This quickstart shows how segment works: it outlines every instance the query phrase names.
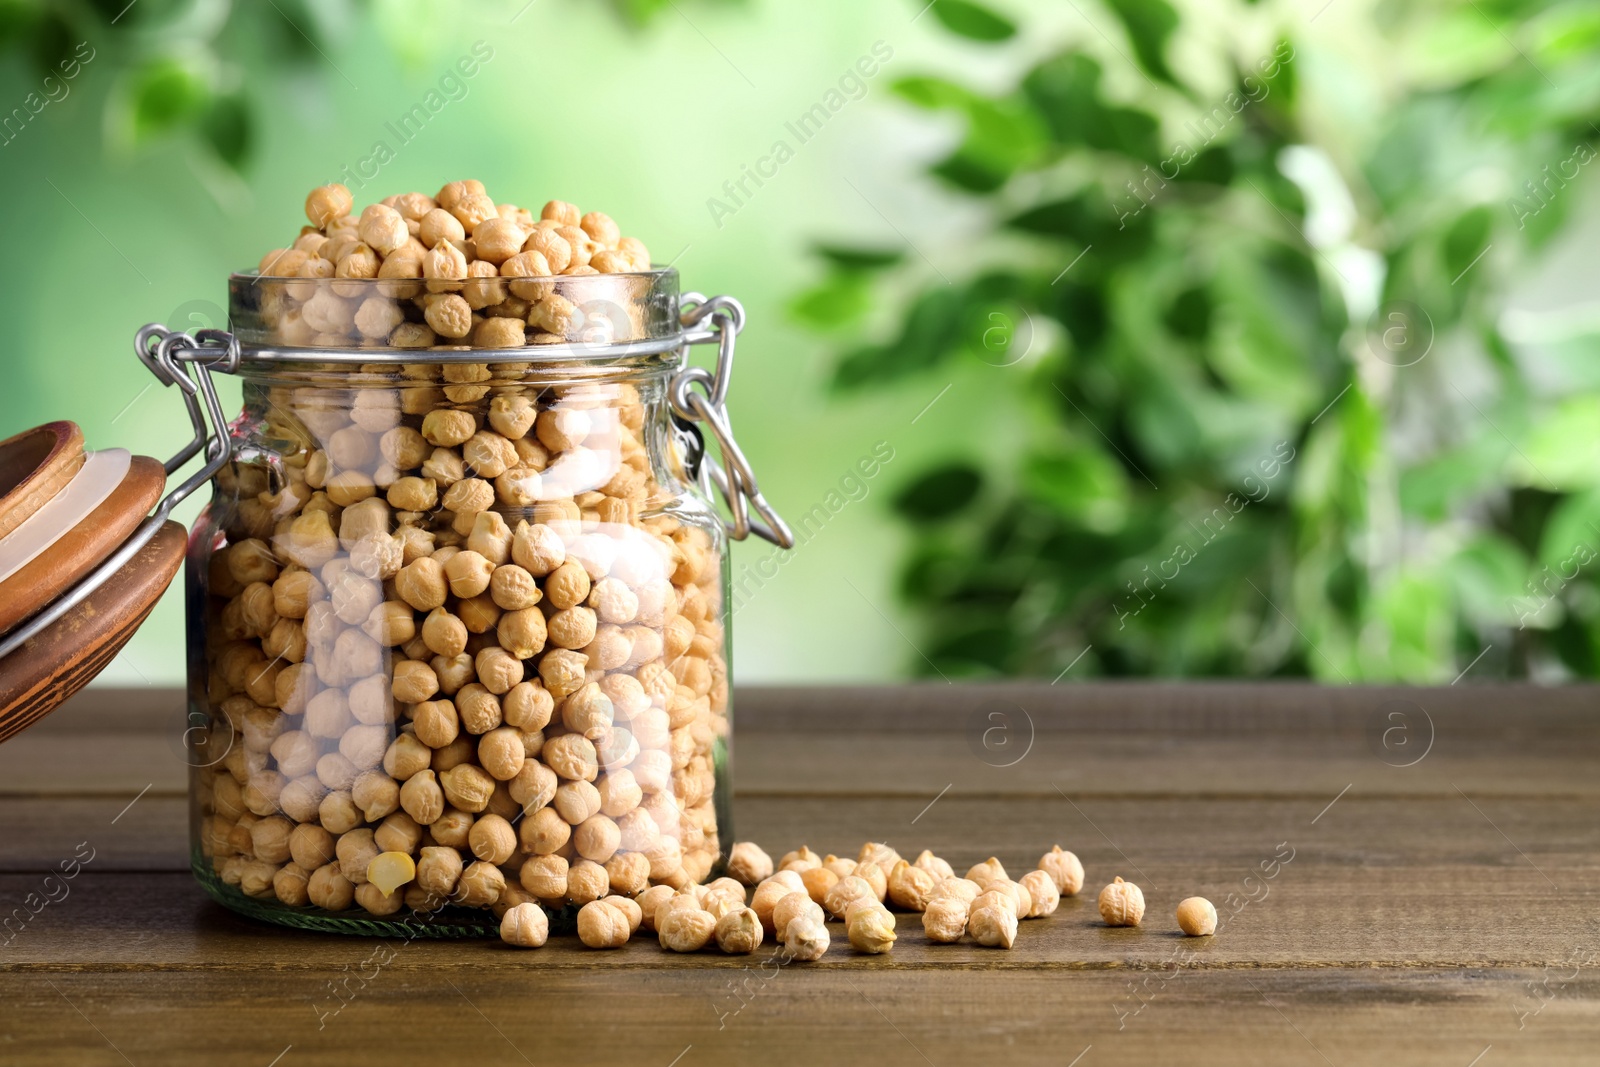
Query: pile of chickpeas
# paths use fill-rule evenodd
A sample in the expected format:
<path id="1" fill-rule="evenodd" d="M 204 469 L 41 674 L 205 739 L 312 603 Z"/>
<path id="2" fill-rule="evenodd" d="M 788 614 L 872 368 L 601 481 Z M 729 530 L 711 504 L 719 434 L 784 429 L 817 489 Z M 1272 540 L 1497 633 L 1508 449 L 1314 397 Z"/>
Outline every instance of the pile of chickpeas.
<path id="1" fill-rule="evenodd" d="M 622 235 L 611 217 L 560 201 L 548 201 L 537 220 L 527 208 L 494 203 L 477 180 L 450 182 L 433 197 L 414 192 L 385 198 L 353 216 L 351 192 L 337 183 L 313 190 L 304 204 L 310 223 L 289 247 L 268 252 L 259 263 L 261 312 L 280 344 L 327 348 L 354 345 L 411 349 L 462 345 L 482 349 L 500 349 L 581 339 L 607 341 L 627 338 L 628 323 L 595 323 L 556 279 L 647 272 L 651 268 L 648 248 L 635 238 Z"/>
<path id="2" fill-rule="evenodd" d="M 524 902 L 553 910 L 704 882 L 724 854 L 716 806 L 729 726 L 720 529 L 710 511 L 687 506 L 682 471 L 648 448 L 647 397 L 625 376 L 547 378 L 530 363 L 402 362 L 390 358 L 310 385 L 314 371 L 248 372 L 234 462 L 219 475 L 205 588 L 205 694 L 214 736 L 231 738 L 226 756 L 197 771 L 200 854 L 218 880 L 262 901 L 381 916 L 430 913 L 448 905 L 507 911 Z M 487 348 L 522 344 L 524 326 L 559 341 L 552 294 L 518 288 L 517 279 L 648 267 L 648 254 L 604 216 L 552 201 L 536 223 L 524 211 L 488 202 L 478 182 L 451 182 L 434 197 L 407 193 L 350 217 L 350 194 L 338 185 L 314 190 L 306 205 L 312 224 L 291 249 L 263 260 L 264 274 L 305 279 L 276 289 L 275 327 L 283 344 L 424 348 L 444 338 Z M 374 328 L 368 302 L 407 300 L 417 317 Z M 337 299 L 349 318 L 317 319 Z M 481 263 L 517 264 L 491 279 Z"/>
<path id="3" fill-rule="evenodd" d="M 784 960 L 819 960 L 831 946 L 828 920 L 842 921 L 849 945 L 860 954 L 890 953 L 897 939 L 896 912 L 920 914 L 924 935 L 932 943 L 955 943 L 967 938 L 982 946 L 1011 949 L 1021 921 L 1053 915 L 1063 897 L 1077 895 L 1084 883 L 1084 869 L 1076 856 L 1057 845 L 1041 857 L 1035 869 L 1014 880 L 993 856 L 958 876 L 947 861 L 926 850 L 909 861 L 885 843 L 864 843 L 855 859 L 818 854 L 805 846 L 784 854 L 776 866 L 769 854 L 752 842 L 739 842 L 731 849 L 726 878 L 688 888 L 655 885 L 634 897 L 613 895 L 584 905 L 577 916 L 578 938 L 591 949 L 621 948 L 639 928 L 655 934 L 662 949 L 691 953 L 713 945 L 728 954 L 752 953 L 768 936 L 777 939 Z M 1101 891 L 1097 906 L 1107 926 L 1138 927 L 1146 910 L 1140 888 L 1117 877 Z M 532 905 L 516 905 L 502 912 L 501 939 L 517 947 L 536 948 L 545 945 L 549 932 L 546 914 Z M 1197 897 L 1184 900 L 1175 913 L 1180 930 L 1187 936 L 1209 936 L 1216 931 L 1216 913 L 1208 901 Z"/>

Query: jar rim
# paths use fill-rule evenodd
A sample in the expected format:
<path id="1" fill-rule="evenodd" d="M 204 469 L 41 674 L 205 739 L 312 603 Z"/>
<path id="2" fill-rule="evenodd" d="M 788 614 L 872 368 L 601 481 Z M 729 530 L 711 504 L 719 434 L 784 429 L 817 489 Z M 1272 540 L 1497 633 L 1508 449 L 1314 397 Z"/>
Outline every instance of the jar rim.
<path id="1" fill-rule="evenodd" d="M 491 277 L 449 281 L 414 279 L 274 278 L 249 269 L 229 276 L 229 329 L 238 340 L 241 363 L 393 364 L 416 363 L 561 363 L 622 360 L 676 352 L 688 337 L 680 318 L 679 273 L 669 266 L 646 271 L 536 277 Z M 430 296 L 458 295 L 455 311 L 472 319 L 456 325 L 463 335 L 436 334 L 424 306 Z M 497 338 L 523 342 L 504 347 L 474 344 L 484 320 L 522 318 L 522 337 Z M 391 344 L 402 327 L 423 344 Z M 485 317 L 479 313 L 494 305 L 504 313 Z"/>

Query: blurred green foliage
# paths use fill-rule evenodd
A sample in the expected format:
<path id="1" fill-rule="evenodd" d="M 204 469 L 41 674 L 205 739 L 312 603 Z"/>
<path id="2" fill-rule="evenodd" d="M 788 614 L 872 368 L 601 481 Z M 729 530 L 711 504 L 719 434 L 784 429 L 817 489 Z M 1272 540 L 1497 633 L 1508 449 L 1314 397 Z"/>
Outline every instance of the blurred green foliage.
<path id="1" fill-rule="evenodd" d="M 108 147 L 117 152 L 141 149 L 168 137 L 193 138 L 220 163 L 237 173 L 250 163 L 257 113 L 266 103 L 250 91 L 248 73 L 254 66 L 335 68 L 328 52 L 337 51 L 338 29 L 366 19 L 368 6 L 385 7 L 378 20 L 391 28 L 391 46 L 403 55 L 427 35 L 431 26 L 452 16 L 448 8 L 353 0 L 0 0 L 0 57 L 13 50 L 28 56 L 40 79 L 60 75 L 59 65 L 82 40 L 101 42 L 94 62 L 114 69 L 115 87 L 106 100 L 103 127 Z M 677 0 L 609 0 L 608 6 L 625 25 L 641 28 L 674 9 Z M 531 0 L 506 0 L 499 4 L 509 25 Z M 746 0 L 681 0 L 687 6 L 738 7 Z M 121 32 L 114 39 L 102 32 L 113 25 Z"/>
<path id="2" fill-rule="evenodd" d="M 1166 0 L 1085 0 L 1086 20 L 1124 39 L 1062 46 L 995 92 L 937 72 L 902 77 L 893 88 L 912 107 L 956 117 L 963 133 L 928 174 L 988 219 L 963 252 L 971 270 L 948 279 L 917 252 L 821 248 L 825 275 L 792 308 L 802 323 L 841 337 L 832 386 L 841 393 L 878 389 L 924 374 L 935 387 L 975 359 L 1010 377 L 1025 424 L 996 430 L 1020 446 L 924 464 L 892 503 L 911 535 L 899 588 L 921 624 L 912 669 L 946 675 L 1057 675 L 1089 648 L 1076 674 L 1313 676 L 1326 681 L 1448 682 L 1484 653 L 1479 672 L 1550 679 L 1600 674 L 1600 388 L 1592 334 L 1537 349 L 1508 336 L 1500 312 L 1507 290 L 1561 228 L 1576 194 L 1562 192 L 1600 140 L 1600 18 L 1591 4 L 1491 0 L 1455 7 L 1395 1 L 1375 7 L 1370 44 L 1392 76 L 1378 123 L 1332 99 L 1308 97 L 1301 66 L 1317 28 L 1254 6 L 1218 48 L 1228 78 L 1202 77 L 1171 61 L 1181 18 Z M 930 9 L 949 32 L 1002 47 L 1017 29 L 1006 16 L 967 0 L 941 0 Z M 883 301 L 898 301 L 898 325 L 868 344 L 846 344 Z M 1137 78 L 1109 77 L 1110 64 L 1137 65 Z"/>

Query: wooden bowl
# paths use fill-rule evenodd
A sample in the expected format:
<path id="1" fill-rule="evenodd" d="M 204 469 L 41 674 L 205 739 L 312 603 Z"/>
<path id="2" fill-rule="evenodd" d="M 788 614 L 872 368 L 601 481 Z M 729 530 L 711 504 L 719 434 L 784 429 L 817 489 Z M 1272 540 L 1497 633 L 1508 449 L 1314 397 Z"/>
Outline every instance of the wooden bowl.
<path id="1" fill-rule="evenodd" d="M 63 488 L 83 465 L 85 458 L 81 428 L 69 421 L 56 421 L 23 432 L 0 443 L 0 538 L 11 532 Z"/>
<path id="2" fill-rule="evenodd" d="M 151 541 L 88 598 L 0 662 L 0 742 L 7 739 L 44 716 L 81 689 L 106 666 L 146 618 L 181 567 L 185 554 L 187 535 L 180 523 L 165 522 Z"/>
<path id="3" fill-rule="evenodd" d="M 154 508 L 167 481 L 163 465 L 154 458 L 135 456 L 122 480 L 107 499 L 31 561 L 0 582 L 0 635 L 7 633 L 63 594 L 121 546 Z"/>

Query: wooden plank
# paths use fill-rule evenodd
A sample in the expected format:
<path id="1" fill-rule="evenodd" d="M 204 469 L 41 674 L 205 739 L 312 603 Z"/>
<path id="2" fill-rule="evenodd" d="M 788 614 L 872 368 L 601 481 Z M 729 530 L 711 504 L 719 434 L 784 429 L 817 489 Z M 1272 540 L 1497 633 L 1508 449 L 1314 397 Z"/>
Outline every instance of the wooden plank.
<path id="1" fill-rule="evenodd" d="M 871 808 L 832 799 L 743 801 L 741 831 L 777 853 L 807 840 L 818 849 L 853 854 L 865 837 L 884 839 L 909 853 L 928 846 L 962 869 L 992 853 L 1020 877 L 1053 840 L 1079 850 L 1088 873 L 1085 893 L 1049 922 L 1025 924 L 1027 936 L 1014 952 L 1000 955 L 963 947 L 933 950 L 940 963 L 1078 965 L 1137 959 L 1151 966 L 1174 950 L 1172 910 L 1183 896 L 1206 895 L 1236 924 L 1237 934 L 1194 945 L 1216 965 L 1294 965 L 1544 964 L 1563 960 L 1585 936 L 1600 882 L 1593 860 L 1600 831 L 1594 804 L 1569 801 L 1499 801 L 1366 799 L 1348 794 L 1318 817 L 1321 804 L 1127 799 L 1033 811 L 1004 800 L 947 797 L 913 825 L 914 805 L 886 800 Z M 105 801 L 74 800 L 53 808 L 49 819 L 17 817 L 24 841 L 6 844 L 5 865 L 20 874 L 0 876 L 0 903 L 13 908 L 86 839 L 96 854 L 82 878 L 83 916 L 105 895 L 86 948 L 73 942 L 75 924 L 47 921 L 29 941 L 18 938 L 8 959 L 42 962 L 81 958 L 105 964 L 120 957 L 113 931 L 119 921 L 141 934 L 167 928 L 182 942 L 191 937 L 202 892 L 183 874 L 116 878 L 115 871 L 187 868 L 183 801 L 146 797 L 112 827 Z M 1116 874 L 1142 885 L 1150 911 L 1146 929 L 1107 931 L 1097 921 L 1093 897 Z M 278 958 L 283 940 L 246 923 L 247 944 L 196 945 L 182 960 Z M 118 914 L 135 903 L 158 910 L 135 918 Z M 311 945 L 327 942 L 301 934 L 283 934 Z M 55 821 L 53 836 L 29 829 Z"/>
<path id="2" fill-rule="evenodd" d="M 1059 688 L 1049 695 L 1058 703 L 1022 705 L 972 697 L 967 714 L 951 707 L 950 686 L 927 689 L 929 724 L 913 728 L 899 709 L 900 696 L 880 703 L 872 690 L 838 690 L 811 728 L 773 728 L 802 718 L 795 690 L 741 690 L 734 765 L 740 795 L 833 794 L 931 796 L 948 785 L 952 794 L 1050 797 L 1058 787 L 1079 795 L 1313 796 L 1350 785 L 1358 792 L 1397 795 L 1453 795 L 1458 783 L 1483 796 L 1600 796 L 1600 732 L 1582 705 L 1600 695 L 1596 689 L 1528 691 L 1491 700 L 1476 691 L 1453 691 L 1412 701 L 1314 688 L 1277 686 L 1245 703 L 1168 709 L 1163 686 L 1128 686 L 1119 690 L 1121 713 Z M 49 717 L 49 729 L 33 729 L 0 747 L 0 795 L 129 795 L 149 785 L 154 793 L 181 794 L 187 788 L 180 695 L 114 690 L 129 703 L 127 716 L 118 719 L 98 703 L 74 704 Z M 861 720 L 846 730 L 826 726 L 839 705 Z"/>
<path id="3" fill-rule="evenodd" d="M 1181 1063 L 1198 1067 L 1296 1064 L 1592 1065 L 1600 1017 L 1600 982 L 1588 971 L 1563 984 L 1539 971 L 1187 971 L 1150 994 L 1136 1016 L 1127 973 L 1019 971 L 1003 981 L 975 981 L 962 970 L 887 971 L 886 957 L 851 957 L 743 972 L 720 967 L 681 968 L 652 975 L 647 985 L 616 956 L 594 957 L 588 970 L 549 969 L 532 957 L 516 956 L 515 976 L 481 967 L 480 955 L 422 967 L 405 947 L 388 967 L 145 973 L 136 981 L 66 970 L 0 975 L 0 995 L 8 1005 L 0 1029 L 7 1064 L 105 1063 L 352 1067 L 420 1063 L 629 1063 L 707 1067 L 719 1064 L 1003 1064 L 1096 1067 Z M 1520 1015 L 1543 1003 L 1528 992 L 1547 980 L 1554 993 L 1538 1015 Z M 347 1002 L 334 998 L 335 982 L 352 991 Z"/>
<path id="4" fill-rule="evenodd" d="M 1466 736 L 1514 742 L 1517 748 L 1559 747 L 1556 742 L 1572 739 L 1592 751 L 1600 744 L 1592 725 L 1600 704 L 1600 684 L 1541 687 L 1519 684 L 1463 684 L 1453 687 L 1331 686 L 1300 682 L 1202 681 L 1172 682 L 1119 681 L 1053 685 L 1011 682 L 969 684 L 912 683 L 889 686 L 738 686 L 734 694 L 739 727 L 752 731 L 852 732 L 856 730 L 914 732 L 964 732 L 989 703 L 1015 705 L 1039 717 L 1042 732 L 1113 732 L 1188 737 L 1324 734 L 1359 737 L 1368 718 L 1393 706 L 1415 706 Z M 91 686 L 30 731 L 79 735 L 83 732 L 180 729 L 185 710 L 183 691 L 173 688 Z"/>

